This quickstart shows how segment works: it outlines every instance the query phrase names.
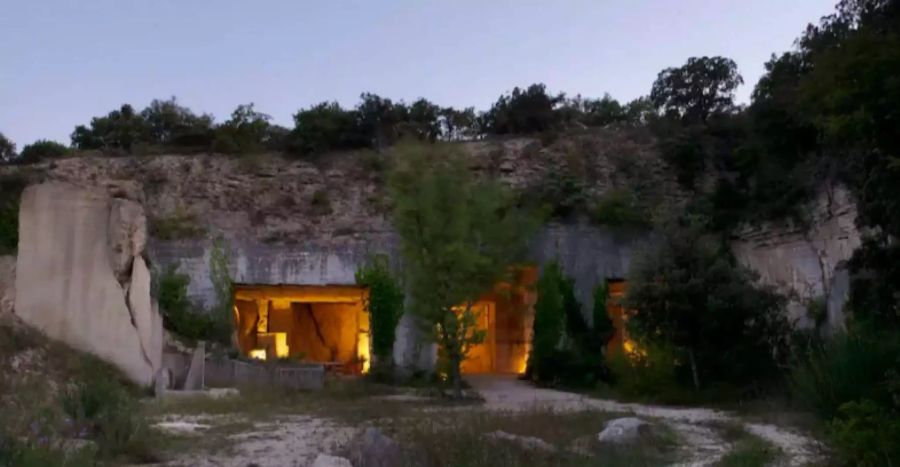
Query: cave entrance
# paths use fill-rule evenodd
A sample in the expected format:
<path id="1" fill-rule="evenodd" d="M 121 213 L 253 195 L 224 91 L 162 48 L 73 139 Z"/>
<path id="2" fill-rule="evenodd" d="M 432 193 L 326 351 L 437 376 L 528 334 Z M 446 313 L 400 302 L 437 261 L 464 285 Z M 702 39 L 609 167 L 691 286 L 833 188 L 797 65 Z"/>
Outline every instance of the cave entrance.
<path id="1" fill-rule="evenodd" d="M 538 276 L 538 268 L 531 266 L 518 266 L 513 269 L 510 280 L 499 283 L 472 306 L 476 313 L 479 329 L 486 331 L 486 337 L 484 342 L 471 348 L 461 366 L 462 373 L 467 374 L 490 373 L 524 373 L 530 348 L 533 317 L 533 307 L 536 300 L 535 284 Z"/>
<path id="2" fill-rule="evenodd" d="M 607 353 L 610 354 L 623 351 L 627 353 L 633 353 L 636 349 L 635 342 L 629 338 L 627 331 L 627 325 L 628 313 L 622 303 L 625 296 L 627 282 L 623 279 L 607 279 L 607 301 L 606 301 L 607 313 L 611 320 L 614 328 L 614 332 L 613 336 L 607 344 Z"/>
<path id="3" fill-rule="evenodd" d="M 250 285 L 235 285 L 234 299 L 235 307 L 235 324 L 239 349 L 244 356 L 264 360 L 282 359 L 325 364 L 330 371 L 354 374 L 367 372 L 369 363 L 369 320 L 364 308 L 364 300 L 367 293 L 365 288 L 356 286 Z"/>

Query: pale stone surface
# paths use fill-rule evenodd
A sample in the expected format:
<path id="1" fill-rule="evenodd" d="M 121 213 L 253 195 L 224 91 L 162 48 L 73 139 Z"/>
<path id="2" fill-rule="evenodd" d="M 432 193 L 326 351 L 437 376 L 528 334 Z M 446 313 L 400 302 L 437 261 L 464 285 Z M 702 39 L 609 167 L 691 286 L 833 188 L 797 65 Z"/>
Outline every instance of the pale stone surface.
<path id="1" fill-rule="evenodd" d="M 400 445 L 393 439 L 384 435 L 379 429 L 370 427 L 353 439 L 349 445 L 350 460 L 355 467 L 391 467 L 404 465 L 404 460 L 403 451 Z"/>
<path id="2" fill-rule="evenodd" d="M 161 348 L 151 348 L 154 318 L 149 296 L 149 274 L 127 279 L 128 288 L 133 289 L 131 301 L 116 275 L 114 258 L 119 254 L 110 246 L 109 231 L 118 229 L 110 226 L 113 201 L 105 192 L 79 188 L 63 183 L 47 183 L 28 187 L 22 195 L 19 219 L 19 238 L 16 281 L 16 314 L 27 324 L 79 350 L 92 353 L 116 366 L 135 383 L 146 386 L 152 384 L 155 373 L 153 362 L 160 360 Z M 133 320 L 128 301 L 141 304 L 140 324 Z M 149 339 L 143 339 L 138 326 L 147 326 Z M 146 293 L 147 297 L 138 297 L 138 293 Z"/>
<path id="3" fill-rule="evenodd" d="M 128 292 L 128 302 L 132 320 L 139 334 L 141 347 L 145 357 L 150 363 L 154 371 L 160 368 L 162 356 L 161 348 L 162 344 L 161 337 L 162 333 L 161 329 L 154 329 L 157 326 L 161 328 L 162 323 L 158 316 L 154 317 L 155 308 L 150 293 L 150 272 L 143 258 L 139 256 L 134 258 Z"/>
<path id="4" fill-rule="evenodd" d="M 626 417 L 611 420 L 607 422 L 603 430 L 597 436 L 598 441 L 617 444 L 634 442 L 650 433 L 651 425 L 639 418 L 633 417 Z"/>
<path id="5" fill-rule="evenodd" d="M 316 458 L 311 467 L 354 467 L 348 459 L 342 457 L 334 456 L 323 454 L 319 454 Z"/>
<path id="6" fill-rule="evenodd" d="M 0 316 L 13 312 L 15 297 L 16 257 L 11 255 L 0 256 Z"/>
<path id="7" fill-rule="evenodd" d="M 556 448 L 554 446 L 539 438 L 530 436 L 515 435 L 501 430 L 497 430 L 486 434 L 485 437 L 492 439 L 497 439 L 509 441 L 519 445 L 526 449 L 540 451 L 551 452 L 555 452 Z"/>
<path id="8" fill-rule="evenodd" d="M 120 199 L 111 200 L 108 228 L 108 239 L 115 273 L 120 283 L 124 283 L 132 272 L 132 261 L 144 251 L 147 243 L 147 222 L 141 205 L 132 201 Z"/>
<path id="9" fill-rule="evenodd" d="M 205 342 L 200 341 L 194 350 L 190 366 L 185 381 L 183 389 L 186 390 L 202 390 L 204 386 L 205 362 L 205 357 L 206 353 L 205 348 Z"/>
<path id="10" fill-rule="evenodd" d="M 741 231 L 731 246 L 737 260 L 759 274 L 761 282 L 774 286 L 793 299 L 789 305 L 790 317 L 802 325 L 811 325 L 805 311 L 810 300 L 823 299 L 828 303 L 828 323 L 830 328 L 841 328 L 843 320 L 843 306 L 850 288 L 846 286 L 846 263 L 861 243 L 861 235 L 855 226 L 856 206 L 849 192 L 840 186 L 821 192 L 808 208 L 812 218 L 809 230 L 788 223 L 759 225 Z"/>

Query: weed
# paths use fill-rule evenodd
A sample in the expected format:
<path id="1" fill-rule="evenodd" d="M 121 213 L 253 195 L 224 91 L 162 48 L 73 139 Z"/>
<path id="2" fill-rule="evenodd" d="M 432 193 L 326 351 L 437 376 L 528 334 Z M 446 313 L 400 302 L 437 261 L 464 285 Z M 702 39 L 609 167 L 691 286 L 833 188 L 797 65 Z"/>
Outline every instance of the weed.
<path id="1" fill-rule="evenodd" d="M 185 210 L 179 207 L 170 215 L 150 218 L 149 227 L 150 235 L 160 240 L 175 240 L 199 238 L 205 234 L 206 230 L 200 223 L 196 215 Z"/>

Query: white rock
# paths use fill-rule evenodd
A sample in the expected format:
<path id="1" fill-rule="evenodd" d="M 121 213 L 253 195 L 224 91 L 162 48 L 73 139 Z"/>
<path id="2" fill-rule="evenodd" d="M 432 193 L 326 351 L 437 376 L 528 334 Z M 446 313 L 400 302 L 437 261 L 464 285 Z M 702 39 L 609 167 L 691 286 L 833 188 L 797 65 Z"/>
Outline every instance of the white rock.
<path id="1" fill-rule="evenodd" d="M 92 353 L 118 367 L 129 379 L 140 385 L 148 386 L 152 384 L 155 372 L 152 362 L 161 360 L 161 348 L 152 343 L 154 323 L 162 320 L 154 316 L 149 297 L 149 277 L 128 277 L 127 285 L 132 291 L 130 298 L 126 296 L 123 284 L 116 275 L 115 266 L 119 253 L 111 249 L 109 235 L 120 228 L 110 226 L 111 219 L 123 216 L 111 216 L 113 201 L 102 191 L 83 189 L 64 183 L 46 183 L 27 187 L 22 195 L 19 217 L 19 237 L 15 294 L 16 314 L 27 324 L 79 350 Z M 128 301 L 141 306 L 133 323 Z M 132 247 L 141 247 L 141 234 L 130 235 Z M 147 325 L 149 333 L 142 336 L 141 328 Z M 143 252 L 133 251 L 136 259 Z"/>
<path id="2" fill-rule="evenodd" d="M 353 467 L 351 463 L 348 459 L 342 457 L 332 456 L 324 454 L 319 454 L 316 458 L 311 467 Z"/>
<path id="3" fill-rule="evenodd" d="M 642 419 L 634 417 L 626 417 L 611 420 L 607 422 L 604 428 L 598 435 L 597 439 L 601 442 L 613 443 L 617 444 L 634 442 L 650 433 L 651 425 Z"/>

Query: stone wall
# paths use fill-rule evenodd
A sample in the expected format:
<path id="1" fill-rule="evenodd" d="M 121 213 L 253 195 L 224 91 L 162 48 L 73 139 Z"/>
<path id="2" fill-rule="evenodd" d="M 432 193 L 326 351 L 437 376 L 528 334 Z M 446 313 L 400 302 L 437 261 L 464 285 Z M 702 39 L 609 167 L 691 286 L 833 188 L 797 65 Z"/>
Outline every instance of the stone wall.
<path id="1" fill-rule="evenodd" d="M 826 308 L 825 324 L 831 329 L 843 326 L 843 307 L 849 293 L 849 277 L 846 263 L 861 243 L 861 236 L 855 225 L 856 207 L 849 192 L 844 187 L 835 187 L 822 192 L 809 206 L 810 220 L 809 228 L 788 223 L 759 225 L 740 231 L 732 243 L 732 250 L 739 261 L 759 274 L 762 282 L 776 287 L 790 298 L 789 310 L 790 318 L 801 326 L 810 326 L 814 324 L 812 317 L 808 316 L 807 309 L 815 301 L 824 301 Z"/>
<path id="2" fill-rule="evenodd" d="M 150 292 L 150 272 L 144 258 L 146 239 L 146 222 L 141 205 L 129 200 L 109 197 L 105 190 L 90 190 L 63 183 L 56 182 L 29 186 L 23 193 L 19 215 L 19 240 L 16 266 L 15 313 L 26 324 L 79 350 L 91 353 L 115 365 L 134 383 L 150 386 L 162 364 L 162 320 Z"/>

